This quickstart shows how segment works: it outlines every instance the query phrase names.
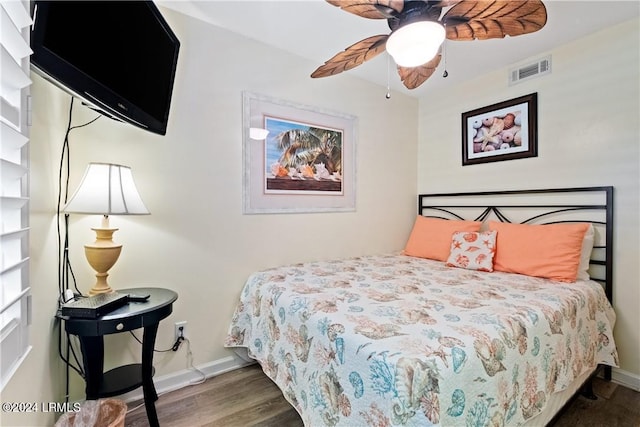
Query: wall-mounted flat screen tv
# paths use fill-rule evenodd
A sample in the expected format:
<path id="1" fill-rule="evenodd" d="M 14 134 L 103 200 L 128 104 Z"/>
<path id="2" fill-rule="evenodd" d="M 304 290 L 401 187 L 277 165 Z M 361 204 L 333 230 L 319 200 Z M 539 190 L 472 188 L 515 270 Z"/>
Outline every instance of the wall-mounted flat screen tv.
<path id="1" fill-rule="evenodd" d="M 33 53 L 31 60 L 32 68 L 38 73 L 107 116 L 127 122 L 146 130 L 162 135 L 166 133 L 180 42 L 152 1 L 35 1 L 33 10 L 34 20 L 31 42 Z"/>

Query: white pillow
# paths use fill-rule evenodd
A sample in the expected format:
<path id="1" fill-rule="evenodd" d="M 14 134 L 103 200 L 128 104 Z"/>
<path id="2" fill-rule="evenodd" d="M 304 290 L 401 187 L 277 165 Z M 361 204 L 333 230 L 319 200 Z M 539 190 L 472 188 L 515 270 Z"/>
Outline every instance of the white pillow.
<path id="1" fill-rule="evenodd" d="M 590 278 L 588 271 L 590 264 L 591 253 L 594 245 L 594 233 L 595 235 L 593 224 L 590 224 L 589 227 L 585 233 L 582 244 L 581 251 L 580 262 L 578 268 L 576 280 L 589 280 Z"/>
<path id="2" fill-rule="evenodd" d="M 446 266 L 456 267 L 489 272 L 493 272 L 493 260 L 496 248 L 496 231 L 473 232 L 463 231 L 461 232 L 453 232 L 451 245 L 450 254 L 446 262 Z"/>

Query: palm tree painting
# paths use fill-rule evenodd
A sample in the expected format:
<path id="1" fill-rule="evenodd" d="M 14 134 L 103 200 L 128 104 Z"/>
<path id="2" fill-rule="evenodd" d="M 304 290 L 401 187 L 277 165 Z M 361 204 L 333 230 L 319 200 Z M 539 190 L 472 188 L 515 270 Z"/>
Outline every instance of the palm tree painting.
<path id="1" fill-rule="evenodd" d="M 339 130 L 326 128 L 277 118 L 265 117 L 266 129 L 270 132 L 265 142 L 265 193 L 308 194 L 320 194 L 324 193 L 335 194 L 343 192 L 343 132 Z"/>

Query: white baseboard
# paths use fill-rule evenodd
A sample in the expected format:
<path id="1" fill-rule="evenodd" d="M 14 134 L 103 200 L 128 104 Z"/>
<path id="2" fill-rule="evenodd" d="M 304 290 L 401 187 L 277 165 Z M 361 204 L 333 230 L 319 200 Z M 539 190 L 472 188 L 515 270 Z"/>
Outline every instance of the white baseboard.
<path id="1" fill-rule="evenodd" d="M 640 391 L 640 375 L 634 374 L 630 372 L 617 368 L 612 368 L 612 381 L 619 384 L 636 391 Z"/>
<path id="2" fill-rule="evenodd" d="M 218 360 L 206 363 L 197 367 L 201 373 L 196 370 L 191 370 L 187 369 L 158 377 L 154 377 L 154 384 L 158 395 L 173 391 L 198 383 L 203 379 L 203 374 L 207 379 L 254 363 L 256 361 L 248 361 L 236 356 L 230 356 Z M 143 399 L 142 387 L 118 397 L 126 402 L 130 402 Z"/>

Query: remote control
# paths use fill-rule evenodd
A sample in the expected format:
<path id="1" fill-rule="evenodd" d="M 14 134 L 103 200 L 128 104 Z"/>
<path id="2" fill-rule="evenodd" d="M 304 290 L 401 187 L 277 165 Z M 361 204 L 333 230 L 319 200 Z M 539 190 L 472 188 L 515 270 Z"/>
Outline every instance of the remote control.
<path id="1" fill-rule="evenodd" d="M 149 294 L 140 295 L 136 294 L 129 294 L 128 296 L 128 300 L 131 302 L 144 302 L 148 300 L 150 296 Z"/>

